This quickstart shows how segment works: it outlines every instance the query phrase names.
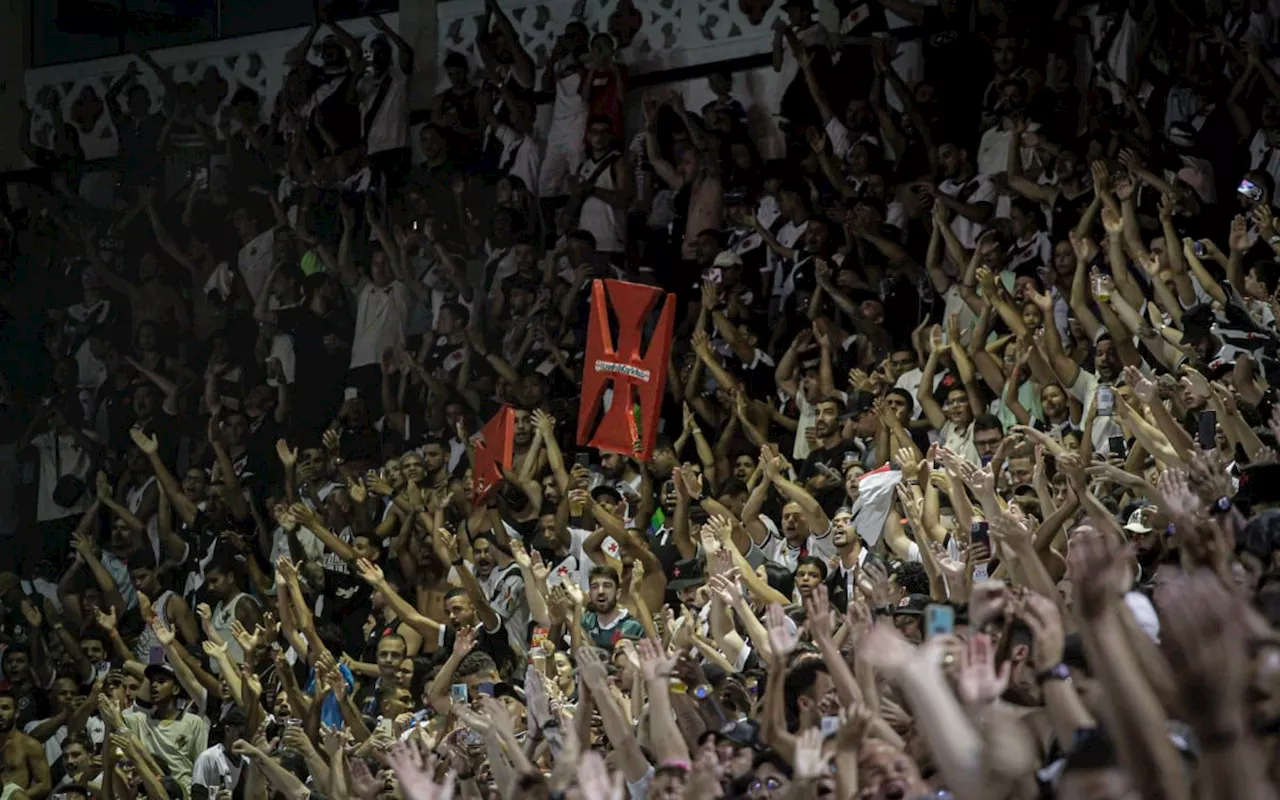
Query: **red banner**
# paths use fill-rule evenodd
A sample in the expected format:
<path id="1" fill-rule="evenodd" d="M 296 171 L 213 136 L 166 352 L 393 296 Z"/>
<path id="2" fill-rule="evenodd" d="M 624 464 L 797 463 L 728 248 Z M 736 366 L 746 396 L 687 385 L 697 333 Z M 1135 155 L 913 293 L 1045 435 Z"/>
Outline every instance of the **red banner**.
<path id="1" fill-rule="evenodd" d="M 654 287 L 615 280 L 595 280 L 593 284 L 577 439 L 578 444 L 647 461 L 655 446 L 674 326 L 675 296 Z M 642 341 L 646 322 L 659 301 L 664 301 L 646 351 Z M 615 344 L 610 328 L 610 306 L 618 326 L 618 338 Z M 612 389 L 612 398 L 607 410 L 603 406 L 606 389 Z"/>
<path id="2" fill-rule="evenodd" d="M 510 469 L 513 463 L 514 437 L 514 409 L 510 406 L 504 406 L 490 420 L 481 431 L 475 443 L 475 462 L 473 466 L 472 497 L 474 506 L 483 503 L 503 481 L 503 468 Z"/>

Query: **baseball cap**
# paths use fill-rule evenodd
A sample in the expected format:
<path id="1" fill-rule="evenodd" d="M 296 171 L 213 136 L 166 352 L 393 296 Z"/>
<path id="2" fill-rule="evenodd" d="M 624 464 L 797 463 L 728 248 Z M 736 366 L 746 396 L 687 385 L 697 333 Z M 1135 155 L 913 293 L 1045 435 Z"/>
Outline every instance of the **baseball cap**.
<path id="1" fill-rule="evenodd" d="M 146 667 L 144 671 L 144 675 L 148 680 L 161 679 L 176 681 L 176 675 L 174 669 L 167 663 L 151 664 Z"/>
<path id="2" fill-rule="evenodd" d="M 713 266 L 722 268 L 734 266 L 741 267 L 743 262 L 737 254 L 730 251 L 722 251 L 714 258 Z"/>
<path id="3" fill-rule="evenodd" d="M 922 594 L 910 594 L 901 598 L 892 612 L 894 616 L 922 616 L 926 608 L 932 601 L 930 596 Z"/>
<path id="4" fill-rule="evenodd" d="M 1126 532 L 1141 534 L 1149 533 L 1153 530 L 1151 523 L 1156 511 L 1156 507 L 1148 505 L 1139 508 L 1133 511 L 1129 516 L 1123 528 Z"/>

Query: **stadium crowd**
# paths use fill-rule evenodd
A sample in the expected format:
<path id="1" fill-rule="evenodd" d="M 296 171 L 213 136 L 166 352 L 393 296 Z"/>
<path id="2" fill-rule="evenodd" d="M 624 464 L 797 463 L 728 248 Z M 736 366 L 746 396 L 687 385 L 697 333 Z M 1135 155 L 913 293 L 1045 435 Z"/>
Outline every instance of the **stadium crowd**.
<path id="1" fill-rule="evenodd" d="M 786 0 L 772 31 L 776 98 L 744 105 L 734 73 L 705 75 L 714 100 L 694 109 L 672 90 L 635 89 L 611 35 L 571 22 L 537 64 L 497 0 L 488 0 L 474 50 L 442 58 L 448 85 L 424 112 L 408 109 L 415 52 L 381 19 L 363 43 L 323 13 L 288 56 L 288 79 L 272 102 L 241 86 L 215 116 L 145 52 L 106 92 L 121 151 L 114 205 L 90 205 L 77 189 L 92 164 L 59 111 L 48 148 L 35 143 L 24 107 L 22 146 L 37 170 L 9 182 L 0 215 L 0 782 L 0 800 L 404 798 L 978 800 L 1274 799 L 1280 772 L 1280 348 L 1280 71 L 1280 4 L 1272 0 L 874 0 L 842 6 L 838 30 L 823 27 L 810 0 Z M 607 453 L 578 443 L 589 323 L 597 279 L 661 286 L 677 306 L 653 452 Z M 477 466 L 495 444 L 476 435 L 498 414 L 509 414 L 512 456 L 496 486 L 477 487 Z M 763 117 L 786 135 L 785 157 L 764 160 L 753 136 Z M 178 193 L 168 191 L 175 162 L 196 163 Z"/>

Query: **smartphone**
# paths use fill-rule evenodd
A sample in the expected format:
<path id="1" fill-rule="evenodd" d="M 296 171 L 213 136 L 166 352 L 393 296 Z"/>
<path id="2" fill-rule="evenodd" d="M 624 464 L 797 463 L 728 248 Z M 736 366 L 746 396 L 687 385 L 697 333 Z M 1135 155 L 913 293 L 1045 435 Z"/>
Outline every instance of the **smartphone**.
<path id="1" fill-rule="evenodd" d="M 467 684 L 452 684 L 450 690 L 450 698 L 452 702 L 466 704 L 469 702 L 469 688 Z"/>
<path id="2" fill-rule="evenodd" d="M 1249 201 L 1256 203 L 1261 201 L 1263 196 L 1263 189 L 1246 178 L 1241 180 L 1237 190 L 1238 194 Z"/>
<path id="3" fill-rule="evenodd" d="M 1207 451 L 1214 449 L 1216 445 L 1216 433 L 1217 423 L 1215 410 L 1204 410 L 1199 413 L 1198 420 L 1198 444 L 1201 449 Z"/>
<path id="4" fill-rule="evenodd" d="M 590 454 L 586 452 L 580 452 L 575 455 L 574 461 L 576 465 L 586 468 L 590 468 Z"/>
<path id="5" fill-rule="evenodd" d="M 925 623 L 924 633 L 926 638 L 931 638 L 942 635 L 950 635 L 954 633 L 955 625 L 955 611 L 952 606 L 941 604 L 931 604 L 926 607 L 924 619 Z"/>
<path id="6" fill-rule="evenodd" d="M 985 544 L 989 550 L 990 546 L 989 527 L 989 523 L 984 520 L 972 522 L 970 534 L 970 544 Z"/>
<path id="7" fill-rule="evenodd" d="M 1202 259 L 1208 257 L 1208 249 L 1202 241 L 1196 240 L 1193 244 L 1193 252 L 1197 257 Z"/>
<path id="8" fill-rule="evenodd" d="M 722 269 L 718 267 L 714 267 L 708 270 L 708 278 L 712 283 L 719 284 L 722 279 Z"/>
<path id="9" fill-rule="evenodd" d="M 491 682 L 484 682 L 477 684 L 476 689 L 478 694 L 493 697 L 496 683 Z"/>
<path id="10" fill-rule="evenodd" d="M 988 556 L 991 551 L 990 547 L 989 524 L 986 520 L 971 523 L 970 540 L 971 545 L 981 544 L 985 546 Z M 974 565 L 972 575 L 974 580 L 985 580 L 988 576 L 988 568 L 986 560 Z"/>
<path id="11" fill-rule="evenodd" d="M 286 728 L 303 727 L 303 720 L 299 718 L 289 717 L 284 720 L 283 723 Z"/>
<path id="12" fill-rule="evenodd" d="M 1127 457 L 1126 446 L 1126 439 L 1122 436 L 1111 436 L 1108 440 L 1108 445 L 1110 454 L 1121 458 Z"/>
<path id="13" fill-rule="evenodd" d="M 1114 390 L 1109 386 L 1099 386 L 1097 390 L 1096 401 L 1096 415 L 1101 417 L 1104 416 L 1112 416 L 1114 407 Z"/>

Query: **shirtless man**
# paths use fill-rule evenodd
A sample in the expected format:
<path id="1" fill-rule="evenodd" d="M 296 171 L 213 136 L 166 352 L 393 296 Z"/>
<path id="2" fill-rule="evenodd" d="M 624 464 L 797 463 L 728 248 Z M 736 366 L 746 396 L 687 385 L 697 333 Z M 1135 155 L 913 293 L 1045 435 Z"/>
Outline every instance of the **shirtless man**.
<path id="1" fill-rule="evenodd" d="M 12 784 L 22 789 L 31 800 L 41 800 L 47 796 L 52 786 L 51 775 L 44 749 L 38 741 L 15 728 L 17 713 L 17 703 L 13 695 L 7 691 L 0 691 L 0 751 L 3 761 L 0 771 L 0 780 L 5 784 Z"/>
<path id="2" fill-rule="evenodd" d="M 658 103 L 651 97 L 645 97 L 643 109 L 646 133 L 646 154 L 656 174 L 679 195 L 687 188 L 689 194 L 685 227 L 682 233 L 681 256 L 685 262 L 694 261 L 694 245 L 701 231 L 719 229 L 723 215 L 724 195 L 717 152 L 718 144 L 713 136 L 707 132 L 688 114 L 680 95 L 674 93 L 667 101 L 688 129 L 691 146 L 681 154 L 678 166 L 673 165 L 663 158 L 658 143 L 656 125 L 658 117 Z"/>

